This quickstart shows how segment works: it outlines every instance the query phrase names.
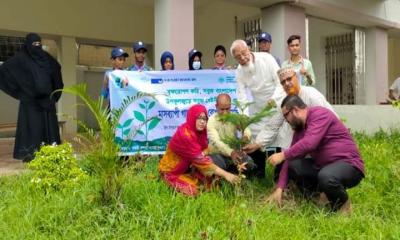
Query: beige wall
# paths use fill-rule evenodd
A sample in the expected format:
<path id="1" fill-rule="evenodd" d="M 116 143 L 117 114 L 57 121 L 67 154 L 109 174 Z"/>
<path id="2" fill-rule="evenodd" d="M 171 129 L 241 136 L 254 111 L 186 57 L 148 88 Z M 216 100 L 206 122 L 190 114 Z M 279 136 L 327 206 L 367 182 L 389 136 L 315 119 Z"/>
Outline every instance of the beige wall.
<path id="1" fill-rule="evenodd" d="M 389 105 L 334 105 L 335 112 L 339 115 L 340 118 L 345 120 L 345 125 L 353 131 L 362 132 L 362 131 L 368 134 L 373 134 L 381 129 L 385 131 L 390 131 L 390 129 L 399 129 L 400 125 L 400 111 Z"/>
<path id="2" fill-rule="evenodd" d="M 386 0 L 382 1 L 378 0 L 350 0 L 352 1 L 346 0 L 319 0 L 322 2 L 338 6 L 344 9 L 348 9 L 353 11 L 358 12 L 378 18 L 385 19 L 390 21 L 394 21 L 400 23 L 400 16 L 399 12 L 400 5 L 400 1 L 396 0 Z M 305 1 L 311 1 L 307 0 Z M 318 5 L 318 3 L 315 4 Z M 302 1 L 304 0 L 299 0 Z"/>
<path id="3" fill-rule="evenodd" d="M 134 1 L 126 0 L 70 0 L 66 1 L 62 0 L 37 0 L 33 1 L 19 0 L 2 0 L 0 10 L 0 35 L 24 36 L 28 32 L 36 32 L 47 38 L 57 40 L 60 49 L 63 36 L 75 38 L 77 42 L 107 44 L 122 44 L 131 46 L 132 42 L 140 40 L 149 43 L 153 43 L 154 39 L 154 18 L 152 5 L 137 5 Z M 0 119 L 0 123 L 12 123 L 17 121 L 18 102 L 0 91 L 0 104 L 2 112 Z M 74 84 L 69 75 L 65 73 L 64 82 L 66 86 Z M 63 69 L 75 69 L 74 61 L 70 61 L 67 65 L 63 64 Z M 128 58 L 129 64 L 132 64 L 133 58 Z M 61 110 L 67 110 L 66 107 L 59 106 Z M 67 101 L 64 96 L 60 101 Z M 151 62 L 152 57 L 150 52 L 149 57 Z M 73 63 L 73 67 L 68 65 Z"/>
<path id="4" fill-rule="evenodd" d="M 154 32 L 152 31 L 154 23 L 153 10 L 153 6 L 145 6 L 135 5 L 133 1 L 119 0 L 37 0 L 33 1 L 19 0 L 2 0 L 0 10 L 0 32 L 6 30 L 21 32 L 37 32 L 43 34 L 48 34 L 54 36 L 73 36 L 77 38 L 103 40 L 112 40 L 118 42 L 130 42 L 141 40 L 145 42 L 152 43 L 154 38 Z"/>
<path id="5" fill-rule="evenodd" d="M 389 82 L 388 80 L 389 88 L 396 78 L 400 77 L 400 39 L 398 38 L 390 38 L 388 41 L 388 67 L 389 69 L 388 76 Z"/>
<path id="6" fill-rule="evenodd" d="M 199 6 L 195 9 L 195 17 L 194 21 L 195 27 L 195 47 L 203 53 L 202 61 L 205 68 L 209 68 L 214 65 L 213 54 L 215 46 L 222 44 L 226 48 L 228 64 L 232 65 L 235 63 L 233 58 L 230 56 L 229 49 L 231 44 L 235 39 L 235 22 L 234 17 L 237 16 L 239 21 L 256 15 L 260 15 L 261 11 L 259 8 L 248 7 L 226 2 L 214 1 L 208 2 L 210 3 Z M 186 51 L 189 52 L 190 48 Z"/>

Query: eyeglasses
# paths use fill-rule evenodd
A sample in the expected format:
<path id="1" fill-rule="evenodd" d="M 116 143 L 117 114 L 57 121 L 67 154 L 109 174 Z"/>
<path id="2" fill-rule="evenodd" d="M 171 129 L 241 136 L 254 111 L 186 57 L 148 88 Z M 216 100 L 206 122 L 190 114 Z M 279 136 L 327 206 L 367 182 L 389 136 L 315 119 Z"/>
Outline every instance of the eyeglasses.
<path id="1" fill-rule="evenodd" d="M 249 51 L 246 49 L 239 52 L 239 53 L 234 55 L 234 59 L 238 61 L 239 61 L 245 58 L 249 55 Z"/>
<path id="2" fill-rule="evenodd" d="M 208 119 L 207 117 L 199 117 L 195 120 L 199 120 L 206 121 L 207 123 Z"/>
<path id="3" fill-rule="evenodd" d="M 291 109 L 285 113 L 283 113 L 284 118 L 287 120 L 287 118 L 290 112 L 292 112 L 293 108 Z"/>
<path id="4" fill-rule="evenodd" d="M 292 74 L 292 75 L 284 79 L 283 78 L 280 82 L 282 86 L 283 85 L 287 82 L 290 82 L 295 75 L 295 73 Z"/>

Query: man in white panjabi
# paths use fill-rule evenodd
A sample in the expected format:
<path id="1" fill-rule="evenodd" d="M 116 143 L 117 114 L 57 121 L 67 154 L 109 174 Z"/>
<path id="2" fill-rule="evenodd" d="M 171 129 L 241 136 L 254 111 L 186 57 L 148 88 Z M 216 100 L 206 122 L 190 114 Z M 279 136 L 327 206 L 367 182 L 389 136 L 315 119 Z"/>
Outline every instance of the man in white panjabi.
<path id="1" fill-rule="evenodd" d="M 232 44 L 231 49 L 231 53 L 239 65 L 236 71 L 237 89 L 238 100 L 242 103 L 253 102 L 249 107 L 248 112 L 250 116 L 260 111 L 271 101 L 275 101 L 278 106 L 286 95 L 280 84 L 277 73 L 279 67 L 273 56 L 268 53 L 251 52 L 243 40 L 235 40 Z M 267 156 L 266 148 L 280 148 L 284 146 L 288 146 L 290 142 L 286 143 L 283 141 L 288 141 L 284 132 L 282 136 L 279 130 L 282 124 L 280 114 L 275 114 L 264 118 L 258 123 L 250 125 L 250 129 L 252 134 L 252 143 L 246 145 L 243 149 L 254 161 L 258 167 L 255 176 L 261 178 L 265 178 L 265 160 Z"/>

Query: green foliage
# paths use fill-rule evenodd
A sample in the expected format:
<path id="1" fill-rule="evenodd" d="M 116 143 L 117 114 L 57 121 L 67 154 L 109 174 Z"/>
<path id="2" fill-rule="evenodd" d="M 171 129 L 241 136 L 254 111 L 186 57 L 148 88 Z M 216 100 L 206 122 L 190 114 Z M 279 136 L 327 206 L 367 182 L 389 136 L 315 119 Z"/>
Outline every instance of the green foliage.
<path id="1" fill-rule="evenodd" d="M 107 205 L 115 205 L 119 203 L 123 183 L 126 169 L 125 166 L 128 160 L 119 156 L 120 149 L 119 145 L 115 143 L 115 130 L 118 128 L 122 129 L 122 134 L 125 135 L 133 134 L 134 135 L 138 133 L 136 130 L 132 132 L 130 127 L 133 119 L 126 120 L 123 124 L 119 124 L 120 118 L 129 105 L 141 98 L 145 97 L 149 97 L 154 99 L 154 95 L 146 93 L 138 92 L 136 96 L 124 99 L 121 107 L 110 112 L 103 106 L 103 96 L 96 101 L 87 94 L 86 84 L 79 84 L 65 88 L 62 91 L 78 96 L 95 117 L 100 128 L 100 132 L 97 133 L 80 122 L 78 122 L 85 131 L 79 134 L 77 138 L 78 142 L 83 146 L 82 159 L 83 164 L 86 169 L 97 177 L 98 183 L 97 189 L 100 196 L 99 198 L 101 203 Z"/>
<path id="2" fill-rule="evenodd" d="M 396 108 L 400 109 L 400 100 L 395 100 L 397 101 L 392 101 L 392 106 Z"/>
<path id="3" fill-rule="evenodd" d="M 74 156 L 72 146 L 68 142 L 60 145 L 52 145 L 42 146 L 39 151 L 35 153 L 35 157 L 28 165 L 29 169 L 33 170 L 33 174 L 31 182 L 37 188 L 44 190 L 45 193 L 62 190 L 76 188 L 85 180 L 87 176 L 78 166 L 76 157 Z"/>
<path id="4" fill-rule="evenodd" d="M 53 192 L 46 197 L 33 190 L 28 184 L 31 178 L 31 173 L 0 178 L 0 235 L 4 239 L 158 239 L 189 239 L 222 239 L 252 240 L 273 239 L 293 240 L 358 239 L 400 239 L 400 207 L 398 203 L 400 194 L 399 162 L 400 156 L 400 131 L 393 131 L 391 134 L 380 132 L 372 136 L 361 134 L 354 134 L 366 167 L 366 178 L 357 186 L 348 190 L 353 207 L 354 213 L 347 217 L 331 213 L 326 209 L 318 207 L 297 195 L 285 200 L 283 209 L 279 209 L 264 202 L 264 198 L 273 191 L 274 184 L 272 174 L 274 168 L 268 167 L 268 178 L 261 181 L 243 181 L 247 184 L 241 195 L 237 195 L 233 187 L 228 184 L 222 184 L 210 191 L 204 192 L 196 198 L 188 198 L 171 190 L 164 182 L 158 179 L 158 159 L 154 158 L 148 160 L 136 170 L 127 173 L 121 195 L 123 207 L 114 209 L 96 204 L 90 193 L 97 183 L 95 178 L 90 178 L 77 190 Z"/>
<path id="5" fill-rule="evenodd" d="M 222 140 L 232 148 L 236 150 L 241 150 L 243 146 L 249 143 L 249 139 L 244 137 L 244 132 L 247 127 L 252 124 L 256 123 L 260 121 L 264 118 L 274 113 L 276 105 L 273 101 L 270 102 L 259 112 L 250 117 L 244 114 L 245 109 L 253 103 L 242 104 L 236 100 L 232 103 L 239 109 L 239 113 L 235 113 L 233 112 L 225 114 L 219 117 L 220 120 L 224 122 L 228 122 L 238 127 L 237 128 L 240 132 L 239 137 L 233 138 L 226 138 Z"/>

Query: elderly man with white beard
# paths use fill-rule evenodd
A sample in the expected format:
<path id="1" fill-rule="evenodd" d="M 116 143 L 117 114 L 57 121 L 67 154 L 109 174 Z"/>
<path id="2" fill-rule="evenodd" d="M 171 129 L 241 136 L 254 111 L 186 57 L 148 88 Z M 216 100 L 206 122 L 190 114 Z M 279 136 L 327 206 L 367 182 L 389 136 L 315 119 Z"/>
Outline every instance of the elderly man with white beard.
<path id="1" fill-rule="evenodd" d="M 275 101 L 278 106 L 286 95 L 281 85 L 277 73 L 279 67 L 273 56 L 268 53 L 262 52 L 251 52 L 248 48 L 245 41 L 241 40 L 235 40 L 232 44 L 230 50 L 232 55 L 239 65 L 236 71 L 237 91 L 238 100 L 242 103 L 255 102 L 249 106 L 248 113 L 250 116 L 258 112 L 263 108 L 271 101 Z M 258 123 L 250 125 L 253 141 L 242 149 L 252 157 L 257 165 L 255 176 L 259 178 L 265 178 L 265 170 L 267 151 L 277 152 L 283 147 L 287 147 L 290 143 L 290 132 L 286 133 L 280 129 L 282 125 L 282 118 L 281 114 L 276 114 L 266 117 Z"/>

